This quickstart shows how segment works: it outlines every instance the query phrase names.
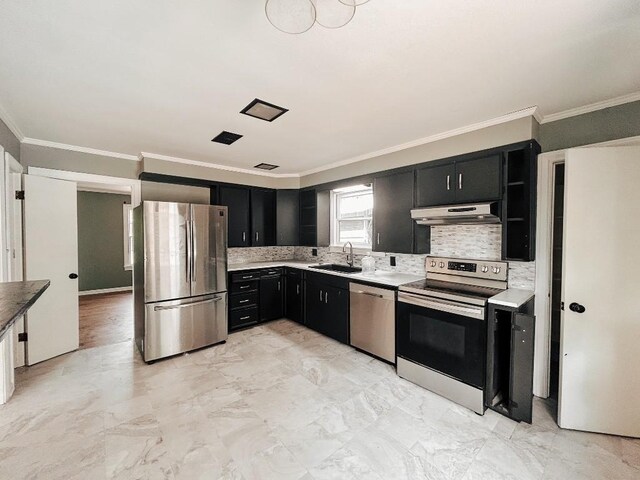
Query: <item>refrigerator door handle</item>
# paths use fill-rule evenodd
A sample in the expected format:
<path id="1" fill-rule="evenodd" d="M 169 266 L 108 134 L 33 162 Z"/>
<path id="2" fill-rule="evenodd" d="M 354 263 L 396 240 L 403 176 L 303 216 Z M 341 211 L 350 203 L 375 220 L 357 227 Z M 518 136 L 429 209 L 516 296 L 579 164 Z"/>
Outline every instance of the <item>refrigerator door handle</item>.
<path id="1" fill-rule="evenodd" d="M 190 240 L 191 248 L 190 256 L 191 266 L 191 280 L 192 282 L 196 280 L 196 271 L 197 266 L 196 259 L 197 254 L 196 241 L 195 229 L 196 227 L 195 222 L 192 218 L 190 221 L 191 225 L 191 236 Z"/>
<path id="2" fill-rule="evenodd" d="M 189 284 L 192 278 L 191 265 L 191 223 L 188 219 L 185 223 L 185 229 L 186 235 L 185 233 L 186 247 L 185 251 L 186 257 L 185 267 L 186 269 L 186 280 Z"/>
<path id="3" fill-rule="evenodd" d="M 168 310 L 186 308 L 198 305 L 206 304 L 216 302 L 222 299 L 221 297 L 216 297 L 210 299 L 199 301 L 168 306 L 155 306 L 154 311 Z"/>

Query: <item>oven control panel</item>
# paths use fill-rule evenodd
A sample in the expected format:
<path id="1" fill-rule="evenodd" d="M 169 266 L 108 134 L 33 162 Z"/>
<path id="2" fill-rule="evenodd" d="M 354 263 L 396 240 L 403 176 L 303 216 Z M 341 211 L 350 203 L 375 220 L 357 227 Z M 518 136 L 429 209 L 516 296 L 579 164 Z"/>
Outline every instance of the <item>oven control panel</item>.
<path id="1" fill-rule="evenodd" d="M 499 261 L 457 259 L 441 257 L 429 257 L 426 258 L 425 267 L 427 274 L 432 273 L 446 274 L 503 281 L 507 281 L 508 269 L 508 263 Z"/>

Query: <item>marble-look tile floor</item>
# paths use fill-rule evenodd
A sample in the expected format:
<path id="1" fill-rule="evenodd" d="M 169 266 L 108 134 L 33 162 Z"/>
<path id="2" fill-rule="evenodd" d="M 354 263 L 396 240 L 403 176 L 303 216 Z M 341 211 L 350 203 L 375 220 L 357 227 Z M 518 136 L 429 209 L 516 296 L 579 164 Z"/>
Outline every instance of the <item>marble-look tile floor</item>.
<path id="1" fill-rule="evenodd" d="M 17 377 L 17 392 L 8 404 L 0 407 L 0 479 L 262 479 L 302 479 L 640 479 L 640 440 L 559 430 L 543 401 L 536 401 L 533 425 L 518 424 L 490 411 L 482 417 L 397 377 L 392 367 L 289 321 L 282 320 L 230 335 L 228 343 L 145 366 L 130 342 L 78 351 L 21 371 Z"/>

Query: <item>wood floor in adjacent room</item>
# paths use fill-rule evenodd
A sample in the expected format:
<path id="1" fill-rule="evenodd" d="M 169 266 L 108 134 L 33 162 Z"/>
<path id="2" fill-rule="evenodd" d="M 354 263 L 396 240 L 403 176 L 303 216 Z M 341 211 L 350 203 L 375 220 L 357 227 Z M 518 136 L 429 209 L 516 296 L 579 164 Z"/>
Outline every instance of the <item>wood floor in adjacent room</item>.
<path id="1" fill-rule="evenodd" d="M 118 292 L 114 293 L 81 296 L 79 302 L 79 337 L 80 349 L 90 348 L 109 345 L 132 340 L 133 336 L 133 292 Z"/>

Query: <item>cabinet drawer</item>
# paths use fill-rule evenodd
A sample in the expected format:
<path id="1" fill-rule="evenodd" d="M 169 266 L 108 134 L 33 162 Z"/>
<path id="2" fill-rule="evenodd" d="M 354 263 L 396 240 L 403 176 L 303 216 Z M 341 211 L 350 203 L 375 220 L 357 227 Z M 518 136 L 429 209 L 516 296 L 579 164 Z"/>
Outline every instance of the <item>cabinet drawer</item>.
<path id="1" fill-rule="evenodd" d="M 252 307 L 250 308 L 234 310 L 229 313 L 229 329 L 231 330 L 250 325 L 258 323 L 259 317 L 258 307 Z"/>
<path id="2" fill-rule="evenodd" d="M 270 276 L 282 275 L 282 268 L 273 268 L 271 269 L 262 270 L 261 273 L 261 277 Z"/>
<path id="3" fill-rule="evenodd" d="M 235 282 L 230 285 L 230 293 L 234 294 L 241 293 L 246 293 L 252 291 L 258 291 L 259 280 L 252 280 L 254 281 Z"/>
<path id="4" fill-rule="evenodd" d="M 247 272 L 240 272 L 231 274 L 231 279 L 232 283 L 238 282 L 242 282 L 250 280 L 259 279 L 260 277 L 260 271 L 249 271 Z"/>
<path id="5" fill-rule="evenodd" d="M 243 307 L 257 306 L 258 302 L 258 291 L 251 291 L 253 292 L 231 295 L 229 298 L 229 309 L 245 308 Z"/>

